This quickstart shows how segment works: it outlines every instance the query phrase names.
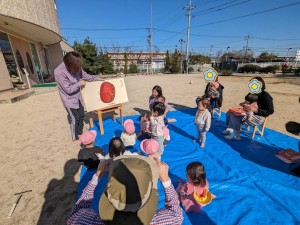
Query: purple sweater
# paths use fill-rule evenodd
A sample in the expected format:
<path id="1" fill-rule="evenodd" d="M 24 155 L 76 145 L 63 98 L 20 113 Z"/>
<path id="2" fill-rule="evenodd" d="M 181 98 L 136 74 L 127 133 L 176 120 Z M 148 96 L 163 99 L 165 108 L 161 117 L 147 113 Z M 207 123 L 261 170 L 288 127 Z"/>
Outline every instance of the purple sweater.
<path id="1" fill-rule="evenodd" d="M 80 79 L 82 79 L 86 81 L 97 81 L 101 80 L 101 79 L 95 76 L 88 74 L 84 71 L 82 69 L 80 73 L 72 73 L 68 71 L 64 63 L 62 62 L 54 71 L 55 79 L 58 85 L 59 94 L 63 103 L 64 107 L 76 109 L 80 108 L 79 107 L 79 100 L 83 105 L 82 97 L 80 91 L 81 84 L 79 83 Z"/>

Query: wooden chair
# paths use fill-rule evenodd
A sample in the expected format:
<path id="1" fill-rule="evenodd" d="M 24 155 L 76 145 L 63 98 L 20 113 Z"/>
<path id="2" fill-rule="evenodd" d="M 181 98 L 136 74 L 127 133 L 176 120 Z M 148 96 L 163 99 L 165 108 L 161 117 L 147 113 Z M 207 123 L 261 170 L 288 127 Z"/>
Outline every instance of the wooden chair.
<path id="1" fill-rule="evenodd" d="M 252 139 L 253 139 L 256 133 L 257 130 L 261 136 L 263 136 L 265 127 L 267 122 L 268 117 L 267 116 L 261 126 L 261 131 L 258 127 L 259 125 L 253 127 Z M 248 131 L 250 131 L 250 124 L 247 128 Z"/>
<path id="2" fill-rule="evenodd" d="M 215 112 L 220 118 L 221 116 L 221 112 L 222 114 L 221 107 L 217 108 L 214 108 L 212 111 L 212 116 L 213 116 Z"/>

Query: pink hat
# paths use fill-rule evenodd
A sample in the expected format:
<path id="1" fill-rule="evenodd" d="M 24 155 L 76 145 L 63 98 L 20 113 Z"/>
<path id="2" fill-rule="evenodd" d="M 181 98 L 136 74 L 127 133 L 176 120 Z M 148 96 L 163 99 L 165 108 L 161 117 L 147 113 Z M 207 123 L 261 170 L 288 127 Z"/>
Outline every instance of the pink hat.
<path id="1" fill-rule="evenodd" d="M 151 155 L 157 152 L 157 151 L 159 147 L 159 143 L 154 139 L 145 139 L 141 142 L 140 146 L 141 150 L 145 153 L 149 155 Z"/>
<path id="2" fill-rule="evenodd" d="M 165 126 L 163 129 L 163 133 L 165 138 L 168 138 L 169 134 L 169 129 Z"/>
<path id="3" fill-rule="evenodd" d="M 85 132 L 81 135 L 79 135 L 79 140 L 80 140 L 82 144 L 86 145 L 90 144 L 95 140 L 97 133 L 95 130 L 90 130 L 92 131 L 87 131 Z"/>
<path id="4" fill-rule="evenodd" d="M 129 119 L 127 119 L 124 123 L 124 128 L 126 132 L 126 133 L 131 134 L 133 134 L 135 132 L 135 128 L 133 120 Z"/>
<path id="5" fill-rule="evenodd" d="M 213 82 L 213 85 L 217 90 L 219 86 L 219 83 L 217 82 Z"/>

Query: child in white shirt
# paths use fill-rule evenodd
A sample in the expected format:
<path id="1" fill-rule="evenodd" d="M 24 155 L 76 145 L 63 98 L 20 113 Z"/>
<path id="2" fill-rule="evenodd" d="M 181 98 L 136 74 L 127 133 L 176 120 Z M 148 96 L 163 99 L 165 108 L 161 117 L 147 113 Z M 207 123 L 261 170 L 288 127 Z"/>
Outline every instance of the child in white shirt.
<path id="1" fill-rule="evenodd" d="M 155 102 L 153 105 L 152 113 L 150 119 L 151 132 L 152 138 L 158 141 L 159 145 L 159 147 L 158 152 L 163 153 L 164 149 L 164 145 L 163 144 L 164 140 L 164 136 L 163 129 L 165 126 L 164 120 L 165 106 L 163 103 L 159 102 Z"/>
<path id="2" fill-rule="evenodd" d="M 195 141 L 200 143 L 200 147 L 203 148 L 205 147 L 206 136 L 206 132 L 208 132 L 210 128 L 211 124 L 211 114 L 208 109 L 209 109 L 210 105 L 210 101 L 207 99 L 201 99 L 198 103 L 198 108 L 194 121 L 194 125 L 195 123 L 198 133 L 198 137 Z"/>
<path id="3" fill-rule="evenodd" d="M 135 145 L 137 137 L 135 133 L 135 128 L 133 120 L 129 119 L 127 119 L 124 123 L 124 130 L 121 135 L 121 138 L 126 148 L 127 147 L 131 147 Z"/>

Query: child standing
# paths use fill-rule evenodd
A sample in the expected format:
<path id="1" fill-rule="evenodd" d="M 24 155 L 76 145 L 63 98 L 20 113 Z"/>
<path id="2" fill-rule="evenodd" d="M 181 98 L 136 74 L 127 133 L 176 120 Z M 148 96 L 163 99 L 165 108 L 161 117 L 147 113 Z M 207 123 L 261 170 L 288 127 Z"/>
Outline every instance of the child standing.
<path id="1" fill-rule="evenodd" d="M 201 144 L 200 146 L 201 148 L 205 147 L 206 136 L 206 132 L 208 132 L 210 128 L 211 124 L 211 114 L 208 110 L 210 105 L 210 103 L 208 99 L 201 99 L 198 103 L 198 108 L 194 121 L 194 125 L 195 123 L 198 133 L 198 138 L 194 141 L 202 143 Z"/>
<path id="2" fill-rule="evenodd" d="M 104 151 L 100 148 L 96 146 L 94 146 L 94 144 L 97 133 L 95 130 L 93 130 L 85 132 L 81 135 L 79 135 L 79 139 L 82 144 L 86 146 L 80 150 L 78 154 L 78 162 L 83 162 L 84 165 L 89 169 L 95 169 L 97 168 L 100 161 L 97 155 L 104 157 L 105 155 Z"/>
<path id="3" fill-rule="evenodd" d="M 164 149 L 164 145 L 163 144 L 164 140 L 164 136 L 163 129 L 165 127 L 164 120 L 165 105 L 164 104 L 159 102 L 155 102 L 153 105 L 152 113 L 150 119 L 151 128 L 151 132 L 152 138 L 159 142 L 159 147 L 158 152 L 163 153 Z"/>
<path id="4" fill-rule="evenodd" d="M 141 117 L 140 122 L 141 130 L 139 136 L 138 134 L 138 138 L 143 139 L 150 139 L 151 137 L 150 122 L 150 118 L 151 114 L 152 113 L 149 112 L 145 113 L 145 115 Z"/>
<path id="5" fill-rule="evenodd" d="M 218 90 L 217 90 L 219 87 L 219 83 L 217 82 L 211 82 L 208 90 L 206 94 L 206 99 L 207 97 L 210 101 L 210 111 L 212 111 L 215 107 L 216 109 L 217 102 L 218 98 L 219 100 L 220 94 Z"/>
<path id="6" fill-rule="evenodd" d="M 165 105 L 166 109 L 164 113 L 164 120 L 165 126 L 168 126 L 168 122 L 169 123 L 167 118 L 166 117 L 167 112 L 169 111 L 168 104 L 166 101 L 166 98 L 163 96 L 159 96 L 161 97 L 158 97 L 156 101 L 159 102 L 163 103 Z"/>
<path id="7" fill-rule="evenodd" d="M 129 148 L 135 145 L 137 137 L 135 133 L 135 128 L 133 120 L 129 119 L 127 119 L 124 123 L 124 130 L 121 135 L 121 138 L 125 146 Z"/>
<path id="8" fill-rule="evenodd" d="M 179 200 L 186 212 L 200 212 L 202 207 L 210 203 L 212 199 L 216 197 L 208 191 L 209 186 L 208 182 L 206 178 L 206 174 L 204 166 L 201 162 L 191 162 L 186 168 L 186 175 L 188 182 L 184 183 L 180 179 L 178 187 L 177 192 L 179 196 Z"/>

